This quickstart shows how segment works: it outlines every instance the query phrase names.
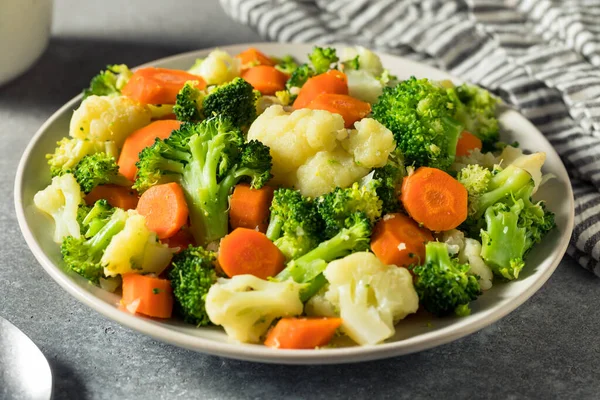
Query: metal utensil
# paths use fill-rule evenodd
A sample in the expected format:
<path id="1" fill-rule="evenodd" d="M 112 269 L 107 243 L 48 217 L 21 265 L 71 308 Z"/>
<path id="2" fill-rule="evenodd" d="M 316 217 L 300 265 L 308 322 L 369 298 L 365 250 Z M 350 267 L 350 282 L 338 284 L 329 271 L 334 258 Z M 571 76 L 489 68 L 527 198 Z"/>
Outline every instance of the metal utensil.
<path id="1" fill-rule="evenodd" d="M 47 400 L 51 398 L 52 392 L 52 375 L 50 367 L 44 355 L 29 337 L 8 321 L 0 316 L 0 399 L 18 399 Z"/>

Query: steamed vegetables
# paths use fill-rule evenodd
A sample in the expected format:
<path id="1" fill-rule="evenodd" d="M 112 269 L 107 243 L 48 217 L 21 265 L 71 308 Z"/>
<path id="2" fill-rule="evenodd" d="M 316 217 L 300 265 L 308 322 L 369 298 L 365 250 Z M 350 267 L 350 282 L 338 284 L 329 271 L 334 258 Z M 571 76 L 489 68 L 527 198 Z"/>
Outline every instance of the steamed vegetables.
<path id="1" fill-rule="evenodd" d="M 498 100 L 482 88 L 412 77 L 400 81 L 385 69 L 378 56 L 361 46 L 342 51 L 315 46 L 304 65 L 289 56 L 274 58 L 252 47 L 235 56 L 217 49 L 186 71 L 161 68 L 144 68 L 131 72 L 126 65 L 112 65 L 93 78 L 80 106 L 73 113 L 68 138 L 62 139 L 48 159 L 52 182 L 33 197 L 36 207 L 54 221 L 53 239 L 60 245 L 66 269 L 101 288 L 122 293 L 122 305 L 125 311 L 155 318 L 177 318 L 199 327 L 219 324 L 233 340 L 283 349 L 313 349 L 333 345 L 341 335 L 360 345 L 378 344 L 394 336 L 401 320 L 419 311 L 437 316 L 467 316 L 471 311 L 471 303 L 498 281 L 516 280 L 527 265 L 527 254 L 555 226 L 553 213 L 532 197 L 542 183 L 543 153 L 524 154 L 520 149 L 499 143 L 500 128 L 496 117 Z"/>

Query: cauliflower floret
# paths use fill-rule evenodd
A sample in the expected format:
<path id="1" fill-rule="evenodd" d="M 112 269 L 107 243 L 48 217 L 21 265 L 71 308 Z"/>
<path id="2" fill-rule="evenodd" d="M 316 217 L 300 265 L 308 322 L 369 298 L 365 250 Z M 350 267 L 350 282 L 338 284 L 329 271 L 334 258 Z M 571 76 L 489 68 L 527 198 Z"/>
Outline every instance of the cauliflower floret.
<path id="1" fill-rule="evenodd" d="M 134 131 L 150 123 L 152 114 L 148 108 L 124 96 L 93 96 L 88 97 L 83 101 L 78 109 L 74 111 L 70 123 L 70 136 L 81 140 L 102 141 L 113 141 L 120 148 L 126 138 Z"/>
<path id="2" fill-rule="evenodd" d="M 258 343 L 276 318 L 301 315 L 303 309 L 303 305 L 300 299 L 300 290 L 305 286 L 290 280 L 283 282 L 272 282 L 260 279 L 252 275 L 237 275 L 229 279 L 219 278 L 215 284 L 211 287 L 206 297 L 205 308 L 210 319 L 214 324 L 223 326 L 228 336 L 241 342 Z"/>
<path id="3" fill-rule="evenodd" d="M 358 56 L 359 69 L 367 72 L 374 76 L 380 76 L 384 71 L 382 63 L 380 59 L 376 54 L 362 46 L 353 47 L 345 48 L 343 52 L 342 60 L 345 61 L 351 60 Z"/>
<path id="4" fill-rule="evenodd" d="M 120 212 L 128 214 L 123 230 L 121 231 L 112 238 L 101 259 L 101 264 L 105 266 L 104 270 L 104 274 L 108 277 L 120 275 L 131 272 L 140 273 L 151 273 L 160 274 L 169 264 L 171 260 L 173 252 L 168 246 L 160 243 L 155 233 L 146 228 L 145 217 L 134 210 L 125 211 L 121 209 L 116 209 L 115 213 Z"/>
<path id="5" fill-rule="evenodd" d="M 393 133 L 379 122 L 371 118 L 365 118 L 355 123 L 356 130 L 349 135 L 347 150 L 354 155 L 354 160 L 361 166 L 371 168 L 383 167 L 387 162 L 389 154 L 395 149 L 395 142 Z"/>
<path id="6" fill-rule="evenodd" d="M 464 237 L 464 233 L 458 230 L 454 229 L 443 233 L 439 236 L 440 241 L 446 243 L 449 253 L 453 256 L 458 255 L 459 262 L 463 264 L 469 264 L 470 268 L 468 273 L 479 276 L 479 284 L 482 290 L 487 290 L 492 287 L 493 273 L 490 267 L 484 261 L 481 256 L 481 244 L 477 240 Z"/>
<path id="7" fill-rule="evenodd" d="M 418 296 L 414 288 L 412 276 L 407 269 L 385 265 L 373 254 L 369 252 L 358 252 L 338 260 L 331 262 L 323 272 L 329 283 L 328 288 L 312 298 L 307 305 L 306 312 L 315 315 L 332 316 L 333 311 L 343 319 L 342 331 L 357 343 L 363 345 L 376 344 L 392 336 L 395 332 L 395 324 L 408 315 L 417 311 L 419 304 Z"/>
<path id="8" fill-rule="evenodd" d="M 355 161 L 353 157 L 341 148 L 338 148 L 332 152 L 321 151 L 307 161 L 307 163 L 299 167 L 297 171 L 296 178 L 292 186 L 298 189 L 304 196 L 315 197 L 328 193 L 337 187 L 346 188 L 369 173 L 369 169 L 359 166 Z"/>
<path id="9" fill-rule="evenodd" d="M 344 121 L 340 115 L 321 110 L 301 109 L 288 113 L 281 106 L 273 105 L 265 110 L 254 122 L 249 129 L 248 139 L 260 141 L 269 147 L 273 161 L 272 173 L 274 177 L 272 183 L 297 188 L 304 196 L 318 196 L 328 192 L 337 186 L 346 187 L 365 176 L 372 167 L 385 165 L 390 153 L 395 147 L 393 136 L 388 130 L 374 120 L 363 120 L 356 124 L 358 131 L 348 132 L 344 127 Z"/>
<path id="10" fill-rule="evenodd" d="M 500 155 L 497 159 L 497 163 L 501 165 L 502 168 L 511 165 L 524 169 L 531 175 L 534 182 L 534 188 L 533 193 L 536 192 L 542 181 L 542 174 L 541 169 L 546 159 L 546 154 L 543 152 L 538 152 L 530 154 L 524 154 L 521 149 L 510 146 L 506 146 Z"/>
<path id="11" fill-rule="evenodd" d="M 371 103 L 375 103 L 377 99 L 383 92 L 383 83 L 373 75 L 367 71 L 361 69 L 357 70 L 351 69 L 343 70 L 347 77 L 349 94 L 349 95 L 358 99 Z"/>
<path id="12" fill-rule="evenodd" d="M 51 216 L 55 224 L 54 241 L 60 244 L 65 237 L 71 236 L 77 239 L 80 238 L 80 227 L 77 218 L 77 214 L 79 206 L 83 201 L 80 187 L 73 175 L 69 173 L 59 176 L 54 177 L 50 185 L 44 189 L 36 193 L 33 200 L 36 207 Z"/>
<path id="13" fill-rule="evenodd" d="M 202 77 L 208 85 L 218 85 L 233 80 L 235 77 L 239 77 L 241 72 L 241 63 L 239 59 L 230 55 L 227 52 L 217 49 L 209 54 L 205 59 L 198 59 L 194 65 L 188 72 Z"/>

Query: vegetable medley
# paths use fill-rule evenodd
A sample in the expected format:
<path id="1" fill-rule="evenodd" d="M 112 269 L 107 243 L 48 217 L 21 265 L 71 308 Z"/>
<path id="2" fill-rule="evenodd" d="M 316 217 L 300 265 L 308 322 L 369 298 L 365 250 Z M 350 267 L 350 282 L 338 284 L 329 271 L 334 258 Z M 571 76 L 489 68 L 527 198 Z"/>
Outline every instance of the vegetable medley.
<path id="1" fill-rule="evenodd" d="M 359 345 L 379 344 L 394 335 L 396 323 L 421 309 L 437 316 L 470 315 L 470 304 L 498 281 L 517 280 L 530 250 L 554 227 L 554 214 L 531 198 L 543 181 L 544 153 L 525 154 L 516 146 L 500 142 L 496 110 L 499 100 L 480 87 L 412 78 L 401 81 L 385 69 L 377 55 L 361 47 L 345 49 L 341 58 L 333 48 L 316 47 L 303 65 L 291 57 L 273 58 L 253 48 L 234 56 L 217 49 L 185 71 L 150 67 L 131 71 L 124 65 L 112 65 L 93 78 L 78 109 L 73 114 L 67 136 L 48 157 L 52 183 L 34 196 L 35 205 L 55 221 L 54 240 L 60 245 L 66 268 L 107 290 L 122 294 L 121 305 L 126 311 L 156 318 L 178 317 L 195 326 L 220 325 L 233 340 L 287 349 L 307 349 L 328 346 L 333 337 L 346 336 Z"/>

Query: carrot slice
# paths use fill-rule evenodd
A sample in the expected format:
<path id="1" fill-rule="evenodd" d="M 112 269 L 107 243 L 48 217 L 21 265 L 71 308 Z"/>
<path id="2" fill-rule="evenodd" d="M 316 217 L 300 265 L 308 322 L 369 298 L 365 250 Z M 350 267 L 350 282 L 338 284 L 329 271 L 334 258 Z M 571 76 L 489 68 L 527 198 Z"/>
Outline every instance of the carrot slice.
<path id="1" fill-rule="evenodd" d="M 122 302 L 129 311 L 146 315 L 151 317 L 164 318 L 170 318 L 172 313 L 173 303 L 173 296 L 170 281 L 146 275 L 132 273 L 122 275 Z"/>
<path id="2" fill-rule="evenodd" d="M 197 81 L 196 87 L 203 89 L 206 87 L 206 83 L 202 77 L 180 70 L 160 68 L 149 67 L 136 70 L 122 90 L 122 94 L 143 104 L 175 104 L 176 96 L 187 81 Z"/>
<path id="3" fill-rule="evenodd" d="M 136 163 L 139 161 L 139 153 L 145 148 L 152 145 L 156 138 L 163 139 L 168 138 L 173 130 L 179 129 L 181 122 L 173 120 L 159 120 L 153 122 L 146 126 L 135 131 L 127 137 L 125 141 L 117 162 L 119 168 L 119 172 L 129 180 L 134 181 L 137 171 Z"/>
<path id="4" fill-rule="evenodd" d="M 262 279 L 275 276 L 284 268 L 285 258 L 279 249 L 262 233 L 252 229 L 242 228 L 237 228 L 221 240 L 220 245 L 218 259 L 219 264 L 225 274 L 230 277 L 237 275 L 250 274 Z"/>
<path id="5" fill-rule="evenodd" d="M 269 347 L 281 349 L 312 349 L 323 346 L 329 343 L 338 328 L 342 323 L 341 318 L 282 318 L 277 323 L 269 332 L 264 344 Z"/>
<path id="6" fill-rule="evenodd" d="M 382 219 L 378 221 L 375 225 L 371 239 L 371 249 L 381 262 L 388 265 L 396 265 L 400 267 L 408 267 L 412 265 L 420 265 L 425 258 L 425 243 L 433 240 L 431 232 L 424 228 L 418 226 L 416 222 L 409 217 L 398 213 L 384 215 Z"/>
<path id="7" fill-rule="evenodd" d="M 179 231 L 187 221 L 189 214 L 185 196 L 179 184 L 173 182 L 157 185 L 151 187 L 143 193 L 139 200 L 137 207 L 137 211 L 146 218 L 146 226 L 152 231 L 156 233 L 159 239 L 169 238 Z"/>
<path id="8" fill-rule="evenodd" d="M 264 95 L 273 95 L 278 91 L 285 89 L 285 86 L 288 76 L 274 67 L 267 65 L 259 65 L 250 68 L 241 73 L 241 77 L 252 85 L 255 89 L 259 91 Z"/>
<path id="9" fill-rule="evenodd" d="M 259 231 L 265 233 L 268 225 L 269 209 L 271 202 L 273 198 L 274 188 L 269 186 L 264 186 L 260 189 L 252 189 L 249 184 L 244 183 L 236 185 L 230 200 L 229 220 L 232 229 L 240 227 L 252 229 L 258 228 Z"/>
<path id="10" fill-rule="evenodd" d="M 137 191 L 127 187 L 110 184 L 105 185 L 98 185 L 89 193 L 85 197 L 86 204 L 93 205 L 97 200 L 104 199 L 112 206 L 121 208 L 125 210 L 136 208 L 139 198 Z"/>
<path id="11" fill-rule="evenodd" d="M 346 128 L 352 127 L 354 123 L 360 120 L 366 116 L 371 112 L 371 107 L 369 103 L 359 100 L 348 95 L 328 93 L 321 93 L 308 104 L 306 108 L 324 110 L 334 113 L 340 114 L 344 119 Z"/>
<path id="12" fill-rule="evenodd" d="M 435 168 L 425 167 L 420 167 L 412 174 L 403 179 L 401 200 L 405 209 L 415 221 L 433 231 L 444 231 L 452 229 L 464 222 L 467 216 L 467 190 L 455 179 L 444 171 Z"/>
<path id="13" fill-rule="evenodd" d="M 301 89 L 296 99 L 293 104 L 294 109 L 306 108 L 312 101 L 322 93 L 339 94 L 348 94 L 348 87 L 347 78 L 345 74 L 338 70 L 330 70 L 326 72 L 308 79 Z"/>
<path id="14" fill-rule="evenodd" d="M 482 150 L 482 141 L 476 136 L 467 131 L 463 131 L 459 137 L 457 144 L 456 151 L 456 156 L 466 156 L 475 149 Z"/>
<path id="15" fill-rule="evenodd" d="M 242 69 L 246 69 L 255 66 L 259 65 L 274 66 L 274 62 L 266 55 L 254 47 L 251 47 L 235 56 L 240 60 L 242 65 Z"/>

